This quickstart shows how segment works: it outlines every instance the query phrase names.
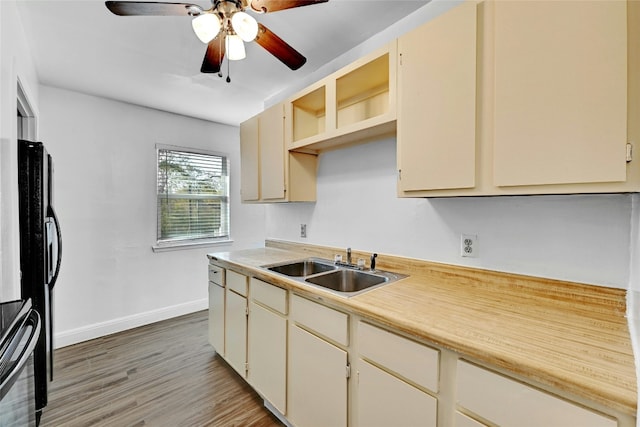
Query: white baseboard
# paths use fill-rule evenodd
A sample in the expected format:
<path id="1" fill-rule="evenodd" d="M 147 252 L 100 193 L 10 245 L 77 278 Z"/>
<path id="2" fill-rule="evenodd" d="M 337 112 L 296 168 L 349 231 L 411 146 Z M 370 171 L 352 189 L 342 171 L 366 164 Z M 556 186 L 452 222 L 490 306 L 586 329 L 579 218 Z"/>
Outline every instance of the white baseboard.
<path id="1" fill-rule="evenodd" d="M 184 303 L 151 311 L 132 315 L 111 320 L 57 333 L 54 334 L 54 344 L 55 348 L 59 348 L 85 341 L 115 333 L 160 321 L 179 316 L 207 309 L 208 307 L 208 299 L 205 299 Z"/>

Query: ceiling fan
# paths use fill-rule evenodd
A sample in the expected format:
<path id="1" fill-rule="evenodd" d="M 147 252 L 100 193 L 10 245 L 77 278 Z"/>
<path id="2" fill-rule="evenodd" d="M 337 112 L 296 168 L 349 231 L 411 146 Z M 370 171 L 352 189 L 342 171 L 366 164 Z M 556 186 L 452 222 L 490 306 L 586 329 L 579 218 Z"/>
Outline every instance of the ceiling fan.
<path id="1" fill-rule="evenodd" d="M 201 73 L 220 73 L 221 64 L 226 53 L 228 60 L 236 60 L 245 58 L 244 42 L 255 41 L 292 70 L 297 70 L 306 62 L 306 58 L 265 26 L 257 21 L 244 10 L 249 10 L 259 14 L 327 2 L 329 0 L 211 0 L 212 6 L 209 10 L 194 4 L 162 2 L 130 1 L 106 1 L 105 5 L 113 14 L 121 16 L 186 16 L 193 17 L 192 24 L 193 30 L 201 41 L 208 44 L 201 68 Z"/>

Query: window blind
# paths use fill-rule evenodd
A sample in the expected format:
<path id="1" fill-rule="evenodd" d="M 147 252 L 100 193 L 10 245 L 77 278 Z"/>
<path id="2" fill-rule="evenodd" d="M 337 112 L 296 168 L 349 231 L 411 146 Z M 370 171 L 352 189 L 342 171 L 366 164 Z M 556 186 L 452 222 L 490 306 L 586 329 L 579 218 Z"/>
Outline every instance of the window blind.
<path id="1" fill-rule="evenodd" d="M 229 238 L 229 215 L 228 168 L 226 156 L 172 149 L 158 148 L 157 189 L 157 243 Z"/>

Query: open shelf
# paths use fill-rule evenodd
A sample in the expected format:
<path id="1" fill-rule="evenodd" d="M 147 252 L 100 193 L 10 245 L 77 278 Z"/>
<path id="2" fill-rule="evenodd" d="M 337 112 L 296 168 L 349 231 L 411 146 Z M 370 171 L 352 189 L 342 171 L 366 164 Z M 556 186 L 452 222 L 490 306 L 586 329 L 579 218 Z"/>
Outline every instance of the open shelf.
<path id="1" fill-rule="evenodd" d="M 387 53 L 338 78 L 336 82 L 336 127 L 340 128 L 354 124 L 370 118 L 382 115 L 389 111 L 389 54 Z"/>
<path id="2" fill-rule="evenodd" d="M 361 143 L 395 133 L 396 119 L 396 99 L 397 45 L 394 41 L 317 82 L 290 98 L 287 104 L 285 115 L 290 118 L 286 137 L 288 149 L 300 152 L 316 153 L 349 145 Z"/>
<path id="3" fill-rule="evenodd" d="M 297 141 L 323 133 L 326 126 L 325 120 L 326 114 L 326 90 L 324 85 L 315 90 L 297 99 L 292 102 L 293 122 L 293 140 Z"/>

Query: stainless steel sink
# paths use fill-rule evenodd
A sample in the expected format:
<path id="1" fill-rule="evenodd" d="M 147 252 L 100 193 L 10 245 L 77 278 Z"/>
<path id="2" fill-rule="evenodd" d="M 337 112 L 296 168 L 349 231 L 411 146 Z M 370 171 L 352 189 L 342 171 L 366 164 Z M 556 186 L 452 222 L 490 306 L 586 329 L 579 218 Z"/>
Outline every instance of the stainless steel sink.
<path id="1" fill-rule="evenodd" d="M 328 260 L 317 258 L 309 258 L 305 259 L 261 266 L 270 271 L 284 275 L 299 282 L 331 291 L 336 294 L 349 297 L 384 285 L 403 278 L 407 276 L 380 270 L 359 270 L 350 266 L 337 265 Z"/>
<path id="2" fill-rule="evenodd" d="M 292 263 L 280 264 L 267 267 L 269 270 L 292 277 L 304 277 L 324 272 L 336 270 L 338 267 L 330 263 L 320 261 L 316 259 L 308 259 L 304 260 L 298 261 Z"/>
<path id="3" fill-rule="evenodd" d="M 350 269 L 340 269 L 329 273 L 306 278 L 305 281 L 317 285 L 340 292 L 358 292 L 376 285 L 387 282 L 388 278 L 383 276 Z"/>

